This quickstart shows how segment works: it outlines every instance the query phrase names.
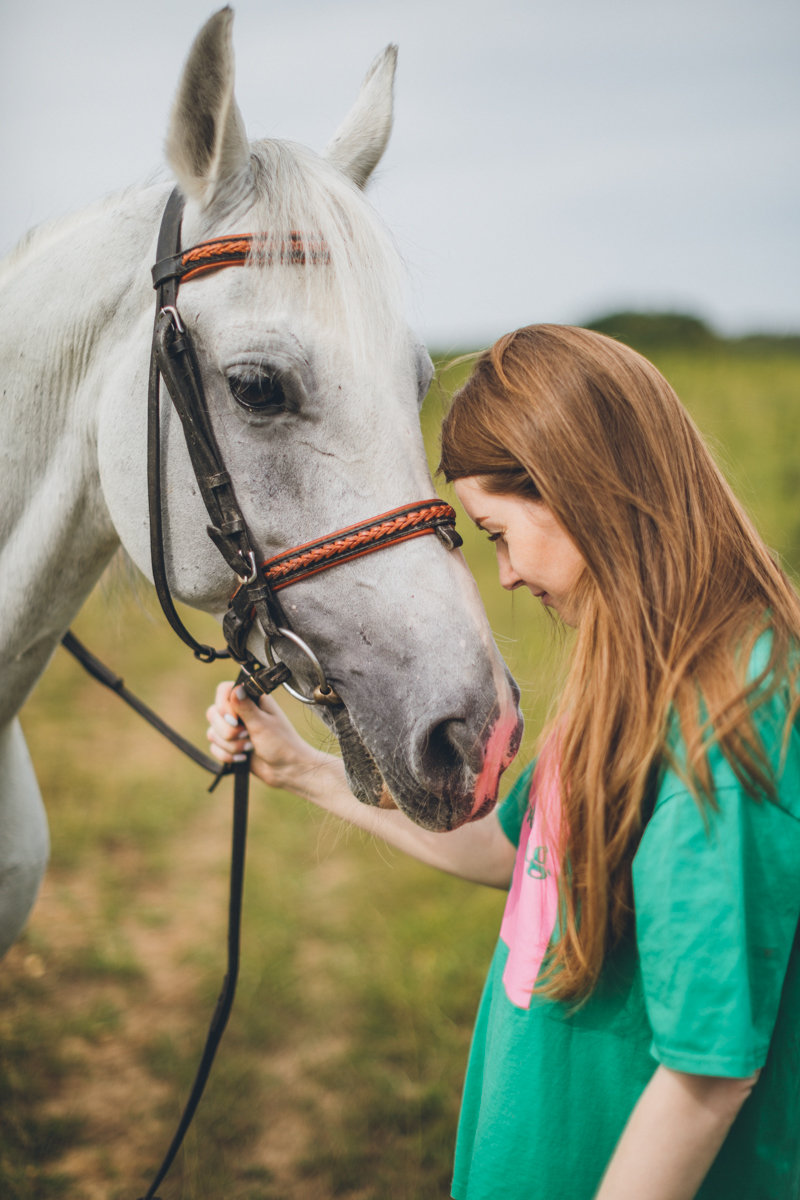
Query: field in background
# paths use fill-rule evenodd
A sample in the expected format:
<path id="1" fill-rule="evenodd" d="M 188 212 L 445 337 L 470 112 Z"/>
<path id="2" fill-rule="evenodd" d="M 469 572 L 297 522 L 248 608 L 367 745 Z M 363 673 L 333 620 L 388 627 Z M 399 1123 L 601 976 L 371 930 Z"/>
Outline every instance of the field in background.
<path id="1" fill-rule="evenodd" d="M 436 874 L 344 829 L 295 798 L 255 785 L 248 861 L 242 978 L 234 1014 L 196 1124 L 161 1196 L 166 1200 L 324 1200 L 429 1200 L 446 1197 L 460 1087 L 474 1012 L 498 928 L 504 896 Z M 208 797 L 205 777 L 59 651 L 22 717 L 49 811 L 53 841 L 53 864 L 29 929 L 0 969 L 0 1195 L 11 1200 L 139 1196 L 177 1120 L 222 975 L 230 784 Z M 658 362 L 715 445 L 721 462 L 770 543 L 796 571 L 800 561 L 800 360 L 670 354 Z M 201 743 L 204 709 L 226 668 L 197 665 L 155 612 L 147 593 L 139 600 L 113 572 L 75 623 L 76 632 L 156 709 Z M 528 730 L 519 765 L 528 758 L 556 677 L 564 646 L 530 595 L 505 595 L 496 585 L 492 548 L 461 518 L 466 553 L 478 580 L 498 642 L 522 687 Z M 424 409 L 424 422 L 433 460 L 444 395 L 467 369 L 444 370 Z M 304 711 L 286 699 L 293 718 L 318 737 Z M 208 630 L 202 618 L 191 614 L 192 628 Z"/>

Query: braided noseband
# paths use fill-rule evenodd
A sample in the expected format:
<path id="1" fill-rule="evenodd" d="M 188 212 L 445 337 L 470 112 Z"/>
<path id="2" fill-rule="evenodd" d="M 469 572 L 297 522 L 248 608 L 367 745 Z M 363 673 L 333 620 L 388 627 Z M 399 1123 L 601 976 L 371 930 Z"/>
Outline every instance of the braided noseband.
<path id="1" fill-rule="evenodd" d="M 449 549 L 461 544 L 461 539 L 454 529 L 456 514 L 451 506 L 438 500 L 429 500 L 391 510 L 367 522 L 346 527 L 327 538 L 308 543 L 277 555 L 262 564 L 262 571 L 274 592 L 334 566 L 398 543 L 435 532 Z"/>

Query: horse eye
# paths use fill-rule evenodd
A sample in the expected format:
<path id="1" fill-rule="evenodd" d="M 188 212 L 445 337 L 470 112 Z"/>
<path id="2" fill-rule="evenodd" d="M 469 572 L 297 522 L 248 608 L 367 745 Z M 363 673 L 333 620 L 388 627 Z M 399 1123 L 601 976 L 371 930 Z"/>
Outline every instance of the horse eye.
<path id="1" fill-rule="evenodd" d="M 280 381 L 265 373 L 258 372 L 244 376 L 230 376 L 228 382 L 233 397 L 242 407 L 255 412 L 276 414 L 286 410 L 286 397 Z"/>

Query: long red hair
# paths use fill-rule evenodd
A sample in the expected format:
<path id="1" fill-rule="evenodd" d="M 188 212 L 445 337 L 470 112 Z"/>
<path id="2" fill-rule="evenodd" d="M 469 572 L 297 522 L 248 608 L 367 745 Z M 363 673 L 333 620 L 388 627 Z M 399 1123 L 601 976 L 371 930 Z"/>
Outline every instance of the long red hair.
<path id="1" fill-rule="evenodd" d="M 790 722 L 800 706 L 793 650 L 800 642 L 800 600 L 732 492 L 675 392 L 652 364 L 631 349 L 600 334 L 577 328 L 540 324 L 509 333 L 478 358 L 466 385 L 456 394 L 443 424 L 440 469 L 448 481 L 477 476 L 485 490 L 546 503 L 581 552 L 587 566 L 576 586 L 575 603 L 580 616 L 566 683 L 543 737 L 557 727 L 568 868 L 562 876 L 563 929 L 541 989 L 559 999 L 587 996 L 599 977 L 607 951 L 630 931 L 633 916 L 631 866 L 643 829 L 645 802 L 655 773 L 668 754 L 667 726 L 675 713 L 687 752 L 683 771 L 699 802 L 713 802 L 707 751 L 717 742 L 750 794 L 774 795 L 773 776 L 753 723 L 751 698 L 755 688 L 786 688 Z M 757 680 L 746 683 L 746 669 L 755 642 L 768 625 L 772 632 L 770 661 Z"/>

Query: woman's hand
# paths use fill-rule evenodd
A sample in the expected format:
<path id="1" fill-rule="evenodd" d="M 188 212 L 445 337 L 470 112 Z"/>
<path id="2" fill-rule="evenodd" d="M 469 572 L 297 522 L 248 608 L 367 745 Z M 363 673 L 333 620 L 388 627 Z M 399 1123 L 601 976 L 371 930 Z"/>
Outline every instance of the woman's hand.
<path id="1" fill-rule="evenodd" d="M 246 752 L 253 751 L 252 771 L 268 785 L 306 795 L 310 775 L 332 756 L 316 750 L 301 738 L 272 697 L 264 694 L 257 705 L 248 698 L 243 688 L 226 681 L 218 685 L 214 703 L 206 712 L 209 723 L 207 734 L 213 756 L 222 762 L 243 761 Z"/>
<path id="2" fill-rule="evenodd" d="M 289 790 L 427 864 L 468 880 L 505 889 L 510 881 L 516 850 L 504 833 L 495 814 L 447 833 L 436 833 L 420 828 L 401 811 L 376 808 L 359 802 L 349 790 L 342 759 L 313 748 L 300 737 L 271 696 L 263 696 L 256 706 L 241 689 L 228 682 L 218 685 L 214 704 L 206 711 L 210 726 L 207 734 L 213 756 L 223 763 L 235 761 L 252 749 L 251 771 L 269 786 Z"/>

